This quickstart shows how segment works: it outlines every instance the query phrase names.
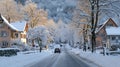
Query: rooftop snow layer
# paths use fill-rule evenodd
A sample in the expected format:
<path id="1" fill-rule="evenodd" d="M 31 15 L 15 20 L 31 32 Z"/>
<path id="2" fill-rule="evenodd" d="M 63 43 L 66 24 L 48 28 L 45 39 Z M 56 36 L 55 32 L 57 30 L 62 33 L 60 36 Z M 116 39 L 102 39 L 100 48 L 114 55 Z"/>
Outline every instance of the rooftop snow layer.
<path id="1" fill-rule="evenodd" d="M 17 28 L 18 31 L 24 31 L 25 30 L 26 22 L 24 21 L 17 21 L 19 22 L 9 23 L 12 25 L 16 28 Z"/>
<path id="2" fill-rule="evenodd" d="M 106 31 L 107 35 L 120 35 L 120 27 L 109 27 L 111 28 L 107 28 Z"/>
<path id="3" fill-rule="evenodd" d="M 17 29 L 8 22 L 6 18 L 1 15 L 1 16 L 5 23 L 6 24 L 12 29 L 17 31 Z"/>

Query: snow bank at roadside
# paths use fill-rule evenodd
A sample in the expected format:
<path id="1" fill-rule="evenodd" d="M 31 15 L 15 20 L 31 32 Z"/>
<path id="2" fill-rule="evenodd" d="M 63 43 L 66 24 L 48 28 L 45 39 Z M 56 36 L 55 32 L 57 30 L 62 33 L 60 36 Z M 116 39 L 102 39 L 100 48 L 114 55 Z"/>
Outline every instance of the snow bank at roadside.
<path id="1" fill-rule="evenodd" d="M 0 57 L 0 67 L 24 67 L 26 65 L 37 62 L 38 61 L 39 61 L 52 54 L 52 51 L 48 50 L 50 51 L 47 50 L 45 50 L 40 53 L 39 51 L 35 51 L 23 52 L 18 53 L 18 55 L 17 56 L 7 57 Z"/>
<path id="2" fill-rule="evenodd" d="M 80 56 L 87 59 L 92 61 L 97 64 L 103 67 L 120 67 L 120 62 L 119 64 L 120 60 L 120 55 L 112 56 L 114 55 L 104 56 L 103 55 L 98 52 L 100 51 L 95 52 L 97 53 L 92 53 L 89 51 L 84 52 L 80 49 L 76 48 L 77 49 L 72 49 L 71 51 Z"/>
<path id="3" fill-rule="evenodd" d="M 69 44 L 65 44 L 65 48 L 71 50 L 72 48 Z"/>

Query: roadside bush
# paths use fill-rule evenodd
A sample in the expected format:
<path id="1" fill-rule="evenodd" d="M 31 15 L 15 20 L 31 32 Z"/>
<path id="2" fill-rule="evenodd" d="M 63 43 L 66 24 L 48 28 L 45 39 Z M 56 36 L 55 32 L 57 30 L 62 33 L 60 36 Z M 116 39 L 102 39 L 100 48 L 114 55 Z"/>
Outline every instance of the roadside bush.
<path id="1" fill-rule="evenodd" d="M 112 45 L 110 51 L 115 51 L 119 48 L 118 47 L 117 45 Z"/>
<path id="2" fill-rule="evenodd" d="M 25 44 L 19 40 L 16 39 L 16 40 L 11 41 L 11 48 L 19 48 L 21 52 L 22 51 L 26 51 L 30 50 L 30 46 L 29 46 Z"/>
<path id="3" fill-rule="evenodd" d="M 6 56 L 7 57 L 17 55 L 17 52 L 20 50 L 16 49 L 12 48 L 14 49 L 11 48 L 3 48 L 1 49 L 0 50 L 0 56 Z"/>

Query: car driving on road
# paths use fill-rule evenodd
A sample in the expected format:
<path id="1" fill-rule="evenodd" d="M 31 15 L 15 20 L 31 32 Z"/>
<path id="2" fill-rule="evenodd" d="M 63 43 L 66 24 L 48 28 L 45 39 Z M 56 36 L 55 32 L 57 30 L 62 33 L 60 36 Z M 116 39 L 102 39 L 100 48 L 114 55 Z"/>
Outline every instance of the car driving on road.
<path id="1" fill-rule="evenodd" d="M 61 53 L 61 52 L 60 48 L 55 48 L 54 51 L 54 53 Z"/>

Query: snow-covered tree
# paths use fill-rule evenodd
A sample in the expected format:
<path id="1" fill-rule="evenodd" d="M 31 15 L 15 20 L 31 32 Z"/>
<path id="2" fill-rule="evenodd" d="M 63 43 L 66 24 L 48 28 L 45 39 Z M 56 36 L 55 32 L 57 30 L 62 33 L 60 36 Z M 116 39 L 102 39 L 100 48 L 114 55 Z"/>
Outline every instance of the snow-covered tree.
<path id="1" fill-rule="evenodd" d="M 119 20 L 120 22 L 120 6 L 119 8 L 120 4 L 120 0 L 98 0 L 100 1 L 99 4 L 99 22 L 98 20 L 99 24 L 100 24 L 110 18 L 112 18 L 116 21 L 118 25 L 120 25 Z"/>
<path id="2" fill-rule="evenodd" d="M 118 15 L 119 16 L 119 14 L 117 14 L 117 12 L 115 12 L 117 10 L 118 11 L 120 9 L 119 7 L 116 7 L 119 6 L 118 4 L 117 6 L 114 5 L 112 5 L 113 2 L 115 4 L 116 3 L 117 4 L 117 3 L 120 3 L 120 1 L 117 0 L 113 0 L 111 1 L 111 0 L 89 0 L 91 6 L 91 35 L 92 37 L 91 37 L 91 43 L 92 43 L 92 52 L 94 52 L 94 49 L 96 44 L 96 34 L 95 33 L 98 24 L 98 20 L 101 20 L 99 18 L 103 14 L 107 16 L 110 18 L 110 17 L 113 17 L 115 13 L 115 15 Z M 105 12 L 109 12 L 109 14 Z M 110 15 L 113 14 L 113 15 Z M 107 8 L 106 7 L 107 7 Z M 115 11 L 114 10 L 115 10 Z"/>
<path id="3" fill-rule="evenodd" d="M 40 39 L 42 42 L 43 47 L 44 46 L 47 45 L 47 40 L 49 33 L 45 26 L 37 26 L 39 27 L 32 28 L 28 30 L 27 38 L 32 40 L 36 40 L 38 42 Z"/>
<path id="4" fill-rule="evenodd" d="M 84 40 L 83 40 L 83 27 L 82 27 L 83 25 L 80 25 L 80 26 L 79 25 L 75 25 L 72 23 L 68 25 L 68 34 L 67 35 L 68 35 L 68 42 L 70 45 L 74 47 L 78 47 L 82 45 Z M 77 26 L 78 26 L 78 27 Z"/>
<path id="5" fill-rule="evenodd" d="M 57 24 L 52 20 L 54 19 L 52 19 L 48 20 L 48 21 L 45 25 L 48 31 L 49 31 L 50 36 L 49 39 L 50 37 L 49 42 L 52 43 L 56 40 L 54 40 L 55 38 L 55 36 L 56 32 L 55 32 L 57 29 Z"/>
<path id="6" fill-rule="evenodd" d="M 86 18 L 85 18 L 87 21 L 87 26 L 88 24 L 87 28 L 91 27 L 90 28 L 90 31 L 88 31 L 92 33 L 91 34 L 92 38 L 91 36 L 92 40 L 91 38 L 92 49 L 92 53 L 94 50 L 94 48 L 96 44 L 95 41 L 96 43 L 95 39 L 96 35 L 95 33 L 98 23 L 101 22 L 101 19 L 103 24 L 104 21 L 102 20 L 106 20 L 109 18 L 113 18 L 114 17 L 118 18 L 119 21 L 119 12 L 118 14 L 119 10 L 119 5 L 120 1 L 118 0 L 78 0 L 78 6 L 77 4 L 78 7 L 76 8 L 81 10 L 78 12 L 78 15 L 80 11 L 80 14 L 82 11 L 82 14 L 87 15 L 89 16 Z M 86 16 L 82 16 L 78 18 L 76 19 L 78 19 L 82 17 L 84 18 Z M 85 30 L 86 30 L 84 27 L 82 28 Z M 81 20 L 80 23 L 81 25 Z M 76 14 L 75 16 L 77 16 Z M 107 19 L 105 19 L 106 17 Z M 85 22 L 84 24 L 86 24 Z"/>
<path id="7" fill-rule="evenodd" d="M 36 26 L 40 25 L 41 24 L 42 25 L 46 22 L 47 18 L 47 14 L 44 10 L 40 9 L 39 10 L 37 4 L 33 2 L 28 0 L 27 2 L 26 0 L 26 3 L 24 7 L 24 10 L 25 18 L 29 23 L 30 27 L 33 28 Z"/>
<path id="8" fill-rule="evenodd" d="M 21 4 L 17 4 L 14 0 L 0 0 L 0 13 L 4 16 L 6 17 L 9 22 L 18 21 L 23 19 L 23 15 L 22 8 L 23 6 Z"/>
<path id="9" fill-rule="evenodd" d="M 40 47 L 48 45 L 47 44 L 49 35 L 49 31 L 47 30 L 45 26 L 37 26 L 39 27 L 32 28 L 28 30 L 27 37 L 29 41 L 29 43 L 30 41 L 32 45 L 35 45 L 35 41 Z"/>
<path id="10" fill-rule="evenodd" d="M 68 28 L 67 24 L 66 24 L 61 20 L 59 20 L 57 24 L 57 28 L 55 32 L 55 39 L 56 43 L 67 43 L 68 41 Z"/>
<path id="11" fill-rule="evenodd" d="M 100 22 L 100 24 L 107 20 L 107 19 L 112 18 L 116 21 L 117 21 L 118 25 L 120 23 L 118 21 L 120 20 L 119 17 L 120 13 L 119 15 L 120 10 L 119 5 L 120 7 L 119 3 L 120 5 L 120 0 L 99 0 L 99 18 L 98 25 Z M 83 12 L 90 16 L 91 14 L 91 10 L 90 1 L 97 1 L 95 0 L 78 0 L 77 3 L 77 4 L 76 8 L 81 10 Z M 79 13 L 81 13 L 80 10 Z"/>
<path id="12" fill-rule="evenodd" d="M 36 3 L 38 3 L 39 8 L 42 8 L 48 12 L 48 16 L 49 18 L 53 18 L 55 22 L 58 22 L 61 17 L 61 19 L 62 21 L 67 23 L 71 21 L 73 15 L 72 15 L 74 8 L 75 10 L 76 1 L 74 0 L 39 0 L 41 1 L 36 0 Z"/>

